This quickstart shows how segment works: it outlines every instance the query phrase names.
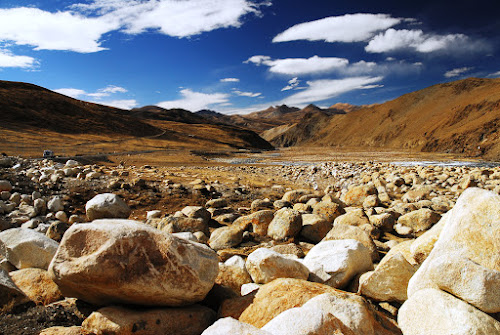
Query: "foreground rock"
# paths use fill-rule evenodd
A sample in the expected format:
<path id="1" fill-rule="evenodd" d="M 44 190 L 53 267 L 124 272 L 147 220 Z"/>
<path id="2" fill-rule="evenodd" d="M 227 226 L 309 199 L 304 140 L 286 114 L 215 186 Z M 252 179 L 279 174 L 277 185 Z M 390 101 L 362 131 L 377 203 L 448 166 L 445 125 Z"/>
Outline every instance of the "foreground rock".
<path id="1" fill-rule="evenodd" d="M 114 194 L 110 193 L 105 193 L 103 194 L 99 194 L 97 195 L 89 201 L 87 203 L 85 207 L 87 216 L 90 221 L 98 219 L 107 218 L 128 218 L 131 212 L 131 211 L 127 204 L 118 196 Z"/>
<path id="2" fill-rule="evenodd" d="M 12 307 L 21 303 L 27 302 L 28 298 L 24 294 L 14 283 L 11 279 L 6 271 L 0 268 L 0 308 L 5 309 L 5 306 Z"/>
<path id="3" fill-rule="evenodd" d="M 47 237 L 43 234 L 30 229 L 18 228 L 13 228 L 0 233 L 0 254 L 4 256 L 8 261 L 18 269 L 29 268 L 36 268 L 47 269 L 51 261 L 57 250 L 59 244 L 53 240 Z"/>
<path id="4" fill-rule="evenodd" d="M 197 335 L 201 333 L 215 321 L 215 312 L 208 308 L 198 305 L 194 305 L 189 307 L 179 308 L 149 309 L 145 309 L 137 310 L 112 306 L 103 308 L 93 313 L 83 322 L 82 327 L 83 332 L 93 334 L 122 335 L 160 334 L 171 335 Z"/>
<path id="5" fill-rule="evenodd" d="M 290 326 L 300 319 L 304 322 L 304 327 L 308 321 L 310 325 L 317 321 L 321 324 L 319 314 L 323 315 L 325 324 L 315 329 L 327 329 L 334 324 L 342 330 L 342 323 L 355 334 L 400 334 L 399 329 L 388 319 L 372 309 L 368 303 L 361 297 L 351 293 L 343 292 L 322 284 L 295 279 L 278 279 L 261 287 L 249 307 L 244 310 L 239 319 L 241 321 L 259 327 L 272 333 L 284 334 L 285 329 L 292 332 L 288 334 L 305 334 L 300 332 L 295 332 Z M 302 313 L 288 312 L 291 308 L 304 306 L 307 308 L 301 309 Z M 315 314 L 311 320 L 306 320 L 305 316 Z M 318 298 L 305 306 L 314 296 Z M 287 313 L 280 317 L 282 312 Z M 327 316 L 331 314 L 334 318 Z M 277 317 L 277 321 L 272 320 Z"/>
<path id="6" fill-rule="evenodd" d="M 215 252 L 203 245 L 178 238 L 137 222 L 129 220 L 97 220 L 91 223 L 73 225 L 65 234 L 60 247 L 49 268 L 49 272 L 66 297 L 76 297 L 91 303 L 99 305 L 118 303 L 146 305 L 179 306 L 195 303 L 202 300 L 213 286 L 218 270 L 218 260 Z"/>
<path id="7" fill-rule="evenodd" d="M 359 242 L 355 240 L 335 240 L 331 241 L 322 241 L 311 249 L 304 259 L 304 264 L 310 269 L 312 280 L 337 288 L 341 288 L 347 286 L 351 279 L 358 274 L 364 273 L 373 269 L 372 257 L 369 250 Z"/>
<path id="8" fill-rule="evenodd" d="M 260 329 L 254 326 L 241 322 L 230 317 L 226 317 L 218 320 L 212 325 L 203 332 L 202 335 L 220 335 L 224 334 L 239 335 L 275 335 Z"/>
<path id="9" fill-rule="evenodd" d="M 58 287 L 45 270 L 34 268 L 21 269 L 23 270 L 14 271 L 10 273 L 12 280 L 27 297 L 36 304 L 48 305 L 48 304 L 64 299 Z"/>
<path id="10" fill-rule="evenodd" d="M 264 284 L 278 278 L 294 278 L 306 280 L 309 275 L 309 269 L 297 260 L 279 253 L 266 248 L 259 248 L 248 256 L 246 263 L 246 267 L 253 280 L 255 283 Z"/>
<path id="11" fill-rule="evenodd" d="M 437 334 L 451 334 L 458 335 L 481 334 L 500 334 L 500 322 L 483 312 L 443 291 L 435 289 L 423 289 L 412 295 L 399 310 L 398 319 L 398 323 L 402 330 L 404 335 Z"/>
<path id="12" fill-rule="evenodd" d="M 491 192 L 475 188 L 469 188 L 462 195 L 457 202 L 456 206 L 447 214 L 447 219 L 439 238 L 431 252 L 420 268 L 410 281 L 407 295 L 411 296 L 421 289 L 430 288 L 441 289 L 450 293 L 488 313 L 500 313 L 500 289 L 500 228 L 500 196 Z M 445 278 L 441 278 L 444 274 Z"/>

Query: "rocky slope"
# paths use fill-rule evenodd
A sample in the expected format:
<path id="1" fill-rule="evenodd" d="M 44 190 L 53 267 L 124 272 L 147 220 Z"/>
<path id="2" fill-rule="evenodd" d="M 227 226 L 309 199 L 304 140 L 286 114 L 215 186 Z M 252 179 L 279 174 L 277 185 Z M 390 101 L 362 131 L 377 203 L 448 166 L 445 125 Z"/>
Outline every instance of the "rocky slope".
<path id="1" fill-rule="evenodd" d="M 481 156 L 495 159 L 500 157 L 500 138 L 497 132 L 500 121 L 500 79 L 486 79 L 470 78 L 459 81 L 436 85 L 422 90 L 404 95 L 394 100 L 379 105 L 367 106 L 343 115 L 335 115 L 324 127 L 307 138 L 293 134 L 295 128 L 288 129 L 291 134 L 284 134 L 280 136 L 297 139 L 294 143 L 287 142 L 288 145 L 305 145 L 349 147 L 409 149 L 427 151 L 462 153 L 472 156 Z"/>

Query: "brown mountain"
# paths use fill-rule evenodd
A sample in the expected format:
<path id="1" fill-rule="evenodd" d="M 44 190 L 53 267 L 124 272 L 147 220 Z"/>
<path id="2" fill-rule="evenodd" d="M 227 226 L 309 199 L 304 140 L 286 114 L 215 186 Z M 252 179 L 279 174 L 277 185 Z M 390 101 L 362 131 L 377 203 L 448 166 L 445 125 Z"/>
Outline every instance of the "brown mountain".
<path id="1" fill-rule="evenodd" d="M 199 115 L 181 109 L 167 110 L 154 106 L 148 106 L 130 111 L 77 100 L 31 84 L 16 82 L 0 81 L 0 146 L 6 151 L 15 153 L 22 150 L 30 154 L 33 152 L 38 153 L 42 149 L 50 148 L 68 153 L 152 150 L 177 147 L 194 148 L 202 147 L 211 149 L 224 148 L 248 148 L 271 149 L 271 145 L 252 131 L 233 126 L 223 125 L 216 125 Z"/>
<path id="2" fill-rule="evenodd" d="M 500 125 L 500 79 L 488 79 L 470 78 L 453 82 L 435 85 L 422 90 L 404 95 L 394 100 L 378 105 L 366 106 L 343 115 L 334 115 L 323 127 L 308 138 L 286 134 L 287 138 L 297 138 L 293 145 L 323 145 L 343 147 L 408 149 L 425 151 L 461 153 L 472 156 L 483 156 L 487 158 L 500 158 L 500 137 L 497 131 Z"/>
<path id="3" fill-rule="evenodd" d="M 8 129 L 18 129 L 22 130 L 33 129 L 42 129 L 61 133 L 76 134 L 89 133 L 98 134 L 103 133 L 137 136 L 143 136 L 161 133 L 161 130 L 136 118 L 131 117 L 119 109 L 81 101 L 62 95 L 32 84 L 18 82 L 0 81 L 0 127 Z"/>

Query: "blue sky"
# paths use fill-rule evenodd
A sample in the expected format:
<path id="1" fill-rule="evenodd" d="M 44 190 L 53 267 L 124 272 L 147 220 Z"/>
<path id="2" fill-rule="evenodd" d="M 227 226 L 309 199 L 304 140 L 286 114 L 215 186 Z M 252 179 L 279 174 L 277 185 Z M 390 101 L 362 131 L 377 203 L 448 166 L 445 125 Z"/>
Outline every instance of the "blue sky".
<path id="1" fill-rule="evenodd" d="M 280 104 L 302 107 L 310 103 L 326 107 L 338 102 L 345 102 L 357 105 L 379 103 L 434 84 L 470 77 L 500 77 L 499 51 L 500 39 L 500 4 L 490 0 L 421 1 L 413 2 L 386 0 L 373 1 L 277 0 L 83 0 L 75 1 L 53 0 L 1 0 L 0 5 L 0 79 L 33 83 L 79 99 L 128 109 L 148 105 L 156 105 L 168 108 L 180 107 L 193 111 L 207 108 L 225 113 L 247 113 Z"/>

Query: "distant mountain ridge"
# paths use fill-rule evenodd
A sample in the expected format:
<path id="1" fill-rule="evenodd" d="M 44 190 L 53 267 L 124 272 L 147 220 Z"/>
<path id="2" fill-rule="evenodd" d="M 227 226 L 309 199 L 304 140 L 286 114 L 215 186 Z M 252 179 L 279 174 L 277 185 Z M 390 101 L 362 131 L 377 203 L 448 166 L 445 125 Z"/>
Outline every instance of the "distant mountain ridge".
<path id="1" fill-rule="evenodd" d="M 334 115 L 327 119 L 323 117 L 300 120 L 301 125 L 290 126 L 283 132 L 275 133 L 273 138 L 263 135 L 268 140 L 275 145 L 322 146 L 406 149 L 420 151 L 461 153 L 471 156 L 481 156 L 492 159 L 500 159 L 500 79 L 467 78 L 462 80 L 436 85 L 404 95 L 386 103 L 362 107 L 344 114 Z"/>

